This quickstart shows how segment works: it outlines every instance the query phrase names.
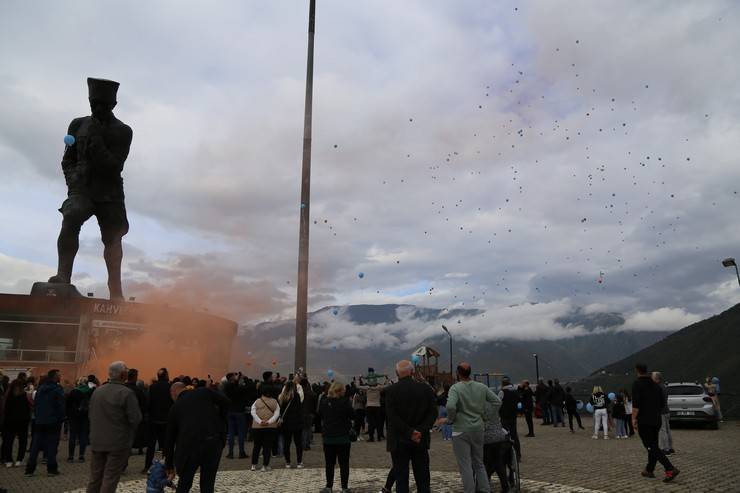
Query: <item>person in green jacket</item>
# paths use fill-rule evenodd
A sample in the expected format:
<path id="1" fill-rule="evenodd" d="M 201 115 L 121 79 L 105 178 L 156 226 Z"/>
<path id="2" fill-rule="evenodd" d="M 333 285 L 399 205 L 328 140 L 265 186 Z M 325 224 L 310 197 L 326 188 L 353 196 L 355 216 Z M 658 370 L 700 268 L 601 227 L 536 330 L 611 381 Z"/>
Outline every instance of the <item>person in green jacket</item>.
<path id="1" fill-rule="evenodd" d="M 484 464 L 483 458 L 485 422 L 483 418 L 487 402 L 500 406 L 501 402 L 497 395 L 489 388 L 481 383 L 471 380 L 471 365 L 466 362 L 461 362 L 457 368 L 458 382 L 450 388 L 447 404 L 448 423 L 452 425 L 452 436 L 453 448 L 459 467 L 465 493 L 474 493 L 479 492 L 490 493 L 490 485 Z"/>

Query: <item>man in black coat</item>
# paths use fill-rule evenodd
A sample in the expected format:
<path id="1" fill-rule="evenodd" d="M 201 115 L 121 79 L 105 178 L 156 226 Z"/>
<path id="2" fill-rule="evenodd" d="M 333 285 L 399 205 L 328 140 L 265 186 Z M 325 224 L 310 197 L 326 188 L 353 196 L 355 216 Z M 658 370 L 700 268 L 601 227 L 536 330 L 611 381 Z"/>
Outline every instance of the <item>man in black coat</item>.
<path id="1" fill-rule="evenodd" d="M 430 445 L 430 430 L 436 420 L 438 412 L 434 390 L 425 382 L 415 381 L 412 377 L 415 368 L 409 360 L 402 360 L 396 364 L 396 372 L 399 378 L 398 382 L 385 389 L 386 411 L 388 423 L 387 450 L 391 453 L 396 482 L 396 493 L 409 493 L 409 461 L 411 462 L 418 493 L 430 493 L 429 449 Z"/>
<path id="2" fill-rule="evenodd" d="M 157 382 L 150 386 L 147 402 L 147 413 L 149 420 L 149 430 L 147 451 L 145 461 L 145 465 L 142 473 L 146 474 L 151 466 L 156 449 L 157 443 L 161 449 L 165 441 L 168 413 L 173 403 L 170 393 L 170 388 L 168 370 L 162 367 L 157 373 Z"/>
<path id="3" fill-rule="evenodd" d="M 665 470 L 664 482 L 670 482 L 679 474 L 679 470 L 675 468 L 659 447 L 659 433 L 661 426 L 661 410 L 665 405 L 665 398 L 661 388 L 652 379 L 651 375 L 647 371 L 647 366 L 643 364 L 636 364 L 637 378 L 632 387 L 632 396 L 633 402 L 632 419 L 633 427 L 636 428 L 644 446 L 648 452 L 648 463 L 641 476 L 651 478 L 655 477 L 654 470 L 657 462 L 661 463 Z"/>
<path id="4" fill-rule="evenodd" d="M 526 437 L 534 437 L 533 416 L 533 405 L 534 394 L 531 388 L 528 380 L 524 380 L 519 388 L 520 398 L 522 404 L 522 408 L 528 428 L 528 432 Z"/>
<path id="5" fill-rule="evenodd" d="M 224 393 L 230 401 L 228 417 L 228 451 L 226 457 L 230 459 L 234 459 L 234 446 L 235 438 L 238 438 L 239 455 L 239 459 L 248 457 L 245 448 L 245 443 L 247 428 L 247 424 L 245 411 L 247 403 L 247 389 L 245 383 L 240 374 L 230 373 L 227 376 L 227 382 L 224 386 Z"/>
<path id="6" fill-rule="evenodd" d="M 196 471 L 200 468 L 200 493 L 213 493 L 216 476 L 222 452 L 225 445 L 229 400 L 222 394 L 206 387 L 185 391 L 185 386 L 180 382 L 173 384 L 172 392 L 175 402 L 171 408 L 168 416 L 165 447 L 165 465 L 171 477 L 175 469 L 179 477 L 176 493 L 186 493 L 190 491 Z"/>

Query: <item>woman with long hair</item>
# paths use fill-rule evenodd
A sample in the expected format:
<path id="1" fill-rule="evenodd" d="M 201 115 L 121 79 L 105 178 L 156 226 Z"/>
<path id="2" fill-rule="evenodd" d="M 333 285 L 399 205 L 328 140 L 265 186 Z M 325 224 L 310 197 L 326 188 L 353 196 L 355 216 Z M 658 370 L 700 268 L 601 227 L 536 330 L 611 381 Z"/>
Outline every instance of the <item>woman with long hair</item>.
<path id="1" fill-rule="evenodd" d="M 345 396 L 345 386 L 338 382 L 333 382 L 329 388 L 326 399 L 322 399 L 319 411 L 322 420 L 323 440 L 323 445 L 325 460 L 326 487 L 320 493 L 332 493 L 335 465 L 339 462 L 342 493 L 348 493 L 350 447 L 351 447 L 350 431 L 352 424 L 353 411 L 350 402 Z"/>
<path id="2" fill-rule="evenodd" d="M 25 390 L 25 382 L 19 379 L 17 379 L 10 383 L 5 399 L 4 406 L 4 420 L 2 430 L 2 447 L 1 451 L 2 459 L 6 467 L 20 466 L 26 453 L 29 425 L 31 418 L 31 405 Z M 17 437 L 18 443 L 17 460 L 13 463 L 12 459 L 13 443 Z"/>
<path id="3" fill-rule="evenodd" d="M 590 403 L 593 407 L 593 413 L 594 433 L 592 437 L 594 439 L 598 439 L 598 434 L 600 427 L 600 423 L 603 427 L 603 435 L 604 439 L 609 439 L 608 432 L 608 410 L 609 400 L 600 386 L 594 386 L 592 395 L 590 399 Z"/>
<path id="4" fill-rule="evenodd" d="M 294 381 L 288 380 L 284 386 L 279 396 L 278 401 L 282 410 L 281 419 L 281 427 L 283 439 L 283 450 L 286 463 L 286 468 L 292 468 L 290 449 L 291 444 L 291 440 L 295 443 L 297 464 L 296 467 L 302 470 L 303 446 L 302 440 L 303 418 L 302 404 L 300 396 Z"/>

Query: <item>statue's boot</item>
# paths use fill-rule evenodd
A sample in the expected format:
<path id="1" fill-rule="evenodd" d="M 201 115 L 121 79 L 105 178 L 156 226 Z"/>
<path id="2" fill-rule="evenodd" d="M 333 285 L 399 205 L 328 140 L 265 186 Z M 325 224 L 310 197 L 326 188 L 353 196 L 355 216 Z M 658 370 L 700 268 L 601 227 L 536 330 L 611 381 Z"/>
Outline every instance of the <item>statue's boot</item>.
<path id="1" fill-rule="evenodd" d="M 72 255 L 59 251 L 58 269 L 57 274 L 49 278 L 48 282 L 51 283 L 70 284 L 73 265 L 75 255 Z"/>

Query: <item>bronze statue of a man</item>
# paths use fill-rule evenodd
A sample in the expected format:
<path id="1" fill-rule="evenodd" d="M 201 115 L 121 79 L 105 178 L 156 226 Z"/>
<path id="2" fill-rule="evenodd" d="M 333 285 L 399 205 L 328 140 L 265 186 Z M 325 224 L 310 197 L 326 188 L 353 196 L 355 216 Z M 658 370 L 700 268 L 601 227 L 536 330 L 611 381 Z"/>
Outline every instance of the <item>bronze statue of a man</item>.
<path id="1" fill-rule="evenodd" d="M 75 139 L 65 138 L 71 145 L 66 146 L 61 164 L 68 189 L 68 196 L 59 210 L 63 216 L 61 229 L 58 239 L 58 270 L 56 275 L 49 279 L 49 283 L 70 283 L 74 260 L 79 247 L 79 235 L 82 224 L 95 214 L 100 227 L 108 276 L 110 299 L 123 299 L 121 283 L 122 239 L 129 229 L 124 202 L 123 180 L 121 175 L 132 141 L 132 129 L 116 118 L 112 111 L 116 105 L 119 83 L 111 80 L 88 78 L 89 101 L 92 115 L 73 119 L 67 133 Z"/>

